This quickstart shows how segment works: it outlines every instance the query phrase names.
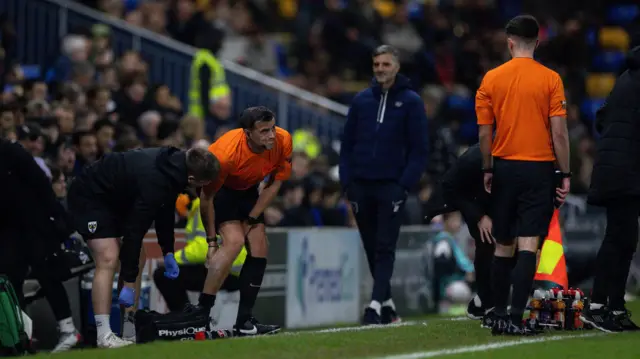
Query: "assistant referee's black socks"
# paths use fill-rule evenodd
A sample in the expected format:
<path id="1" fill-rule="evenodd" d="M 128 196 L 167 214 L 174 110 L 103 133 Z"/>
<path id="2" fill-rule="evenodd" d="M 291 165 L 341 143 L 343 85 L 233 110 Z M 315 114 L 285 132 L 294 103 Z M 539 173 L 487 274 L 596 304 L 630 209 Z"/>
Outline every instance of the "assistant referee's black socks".
<path id="1" fill-rule="evenodd" d="M 214 305 L 216 299 L 216 295 L 212 295 L 204 293 L 201 293 L 199 297 L 199 306 L 210 310 Z"/>
<path id="2" fill-rule="evenodd" d="M 511 283 L 512 264 L 513 258 L 511 257 L 503 257 L 495 256 L 493 260 L 491 277 L 493 294 L 493 299 L 495 307 L 494 311 L 497 316 L 506 316 L 507 312 L 507 305 Z"/>
<path id="3" fill-rule="evenodd" d="M 250 256 L 247 256 L 239 277 L 240 283 L 240 298 L 236 323 L 238 324 L 242 324 L 252 316 L 252 310 L 255 304 L 262 282 L 266 268 L 267 262 L 266 258 L 258 258 Z"/>
<path id="4" fill-rule="evenodd" d="M 536 269 L 536 253 L 529 251 L 519 251 L 516 265 L 514 269 L 513 280 L 513 290 L 511 302 L 511 318 L 513 322 L 518 323 L 522 322 L 522 316 L 526 307 L 533 283 Z"/>

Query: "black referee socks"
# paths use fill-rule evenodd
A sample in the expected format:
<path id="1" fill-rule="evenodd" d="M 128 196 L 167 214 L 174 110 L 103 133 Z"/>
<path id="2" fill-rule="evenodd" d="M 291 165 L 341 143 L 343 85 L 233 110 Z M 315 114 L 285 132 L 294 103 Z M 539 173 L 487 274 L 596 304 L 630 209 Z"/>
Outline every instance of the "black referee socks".
<path id="1" fill-rule="evenodd" d="M 531 291 L 534 279 L 536 267 L 536 253 L 529 251 L 519 251 L 516 265 L 514 269 L 513 278 L 513 290 L 511 302 L 511 320 L 517 323 L 522 322 L 522 316 L 528 301 L 529 295 Z"/>
<path id="2" fill-rule="evenodd" d="M 493 259 L 492 272 L 491 277 L 495 309 L 495 313 L 500 316 L 505 316 L 507 313 L 507 305 L 511 283 L 512 264 L 513 258 L 511 257 L 501 257 L 495 256 Z"/>
<path id="3" fill-rule="evenodd" d="M 246 259 L 239 276 L 240 284 L 240 298 L 236 323 L 242 324 L 252 316 L 252 310 L 255 304 L 262 282 L 266 268 L 267 262 L 266 258 L 257 258 L 249 255 Z"/>
<path id="4" fill-rule="evenodd" d="M 212 295 L 204 293 L 201 293 L 199 297 L 199 306 L 205 308 L 210 309 L 214 306 L 216 298 L 216 295 Z"/>

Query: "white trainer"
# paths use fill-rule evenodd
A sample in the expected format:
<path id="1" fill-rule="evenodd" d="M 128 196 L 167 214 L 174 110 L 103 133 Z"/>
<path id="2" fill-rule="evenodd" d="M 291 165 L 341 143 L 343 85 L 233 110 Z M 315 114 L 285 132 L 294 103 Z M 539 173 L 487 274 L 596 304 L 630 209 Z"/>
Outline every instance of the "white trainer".
<path id="1" fill-rule="evenodd" d="M 123 339 L 121 339 L 112 332 L 108 334 L 97 339 L 97 346 L 100 348 L 119 348 L 135 344 L 131 342 Z"/>
<path id="2" fill-rule="evenodd" d="M 78 331 L 76 331 L 69 333 L 60 333 L 59 341 L 55 348 L 53 349 L 52 353 L 57 353 L 67 351 L 78 345 L 81 341 L 82 337 Z"/>

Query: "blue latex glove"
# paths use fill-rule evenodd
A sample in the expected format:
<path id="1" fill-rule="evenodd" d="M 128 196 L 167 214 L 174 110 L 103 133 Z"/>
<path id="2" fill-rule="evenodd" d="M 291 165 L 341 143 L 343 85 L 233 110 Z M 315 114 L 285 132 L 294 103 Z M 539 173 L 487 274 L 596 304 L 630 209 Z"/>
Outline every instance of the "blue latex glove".
<path id="1" fill-rule="evenodd" d="M 176 279 L 179 275 L 179 267 L 174 257 L 174 253 L 168 253 L 164 258 L 165 270 L 164 274 L 166 278 L 172 279 Z"/>
<path id="2" fill-rule="evenodd" d="M 134 288 L 126 287 L 127 286 L 123 287 L 119 295 L 119 305 L 123 305 L 127 308 L 131 307 L 134 305 L 135 299 L 135 292 Z"/>

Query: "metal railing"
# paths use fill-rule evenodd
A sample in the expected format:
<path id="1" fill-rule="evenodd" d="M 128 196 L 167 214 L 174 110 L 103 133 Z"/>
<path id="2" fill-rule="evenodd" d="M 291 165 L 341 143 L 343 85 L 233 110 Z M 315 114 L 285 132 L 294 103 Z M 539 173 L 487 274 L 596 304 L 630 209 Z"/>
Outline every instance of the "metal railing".
<path id="1" fill-rule="evenodd" d="M 149 80 L 155 83 L 166 83 L 185 105 L 189 86 L 189 71 L 195 48 L 147 30 L 131 26 L 120 19 L 109 17 L 100 12 L 68 0 L 0 0 L 0 11 L 5 12 L 13 23 L 18 35 L 18 60 L 25 64 L 38 64 L 46 68 L 53 65 L 59 54 L 61 39 L 69 32 L 79 28 L 88 28 L 97 23 L 102 23 L 111 26 L 113 49 L 117 56 L 129 50 L 139 51 L 149 64 Z M 233 93 L 234 113 L 238 114 L 246 106 L 265 105 L 277 112 L 279 125 L 290 130 L 305 127 L 314 128 L 320 137 L 328 139 L 337 139 L 340 135 L 347 110 L 346 106 L 309 92 L 235 63 L 224 61 L 228 81 Z"/>

